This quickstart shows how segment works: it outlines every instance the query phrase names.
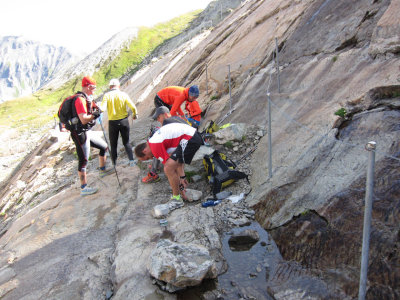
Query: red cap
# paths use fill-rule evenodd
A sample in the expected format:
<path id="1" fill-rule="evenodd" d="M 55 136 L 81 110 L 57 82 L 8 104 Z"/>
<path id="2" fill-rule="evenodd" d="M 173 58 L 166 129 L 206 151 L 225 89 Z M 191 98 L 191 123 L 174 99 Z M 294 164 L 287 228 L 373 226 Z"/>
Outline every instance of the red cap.
<path id="1" fill-rule="evenodd" d="M 92 77 L 88 76 L 87 76 L 83 78 L 82 81 L 82 87 L 86 87 L 90 85 L 92 85 L 96 86 L 96 82 Z"/>

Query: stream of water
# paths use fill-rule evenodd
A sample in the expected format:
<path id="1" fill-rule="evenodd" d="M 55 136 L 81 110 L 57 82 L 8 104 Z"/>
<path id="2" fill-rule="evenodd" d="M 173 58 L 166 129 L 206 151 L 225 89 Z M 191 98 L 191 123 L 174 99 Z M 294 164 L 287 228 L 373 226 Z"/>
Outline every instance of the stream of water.
<path id="1" fill-rule="evenodd" d="M 228 267 L 227 271 L 219 276 L 216 280 L 207 280 L 199 287 L 194 288 L 178 293 L 178 299 L 193 300 L 210 299 L 210 293 L 218 297 L 214 299 L 226 299 L 233 300 L 246 299 L 269 300 L 274 299 L 268 295 L 267 284 L 270 272 L 278 262 L 282 259 L 276 244 L 270 239 L 268 234 L 256 221 L 248 226 L 235 228 L 223 235 L 222 242 L 222 251 L 227 263 Z M 231 236 L 246 230 L 256 230 L 259 236 L 259 240 L 253 244 L 237 244 L 230 243 Z"/>

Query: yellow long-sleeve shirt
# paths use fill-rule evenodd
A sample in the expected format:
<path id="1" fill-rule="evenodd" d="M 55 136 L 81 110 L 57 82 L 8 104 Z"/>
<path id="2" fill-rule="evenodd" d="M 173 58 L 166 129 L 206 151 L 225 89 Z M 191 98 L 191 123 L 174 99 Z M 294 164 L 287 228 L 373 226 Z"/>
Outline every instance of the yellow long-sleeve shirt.
<path id="1" fill-rule="evenodd" d="M 137 114 L 137 108 L 131 100 L 128 94 L 119 90 L 119 89 L 115 88 L 105 94 L 100 105 L 101 110 L 103 111 L 107 110 L 109 120 L 118 120 L 126 118 L 128 116 L 128 112 L 127 105 L 132 111 L 134 119 Z"/>

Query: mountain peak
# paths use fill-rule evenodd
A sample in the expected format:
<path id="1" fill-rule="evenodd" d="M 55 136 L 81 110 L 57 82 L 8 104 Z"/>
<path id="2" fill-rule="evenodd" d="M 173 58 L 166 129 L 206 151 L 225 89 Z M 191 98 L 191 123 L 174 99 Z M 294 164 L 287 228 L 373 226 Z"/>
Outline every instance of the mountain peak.
<path id="1" fill-rule="evenodd" d="M 66 65 L 76 60 L 76 56 L 72 54 L 64 47 L 59 47 L 52 45 L 44 44 L 40 42 L 30 40 L 22 36 L 2 36 L 0 40 L 0 103 L 9 100 L 31 94 L 40 88 L 43 84 L 49 80 L 60 70 Z"/>

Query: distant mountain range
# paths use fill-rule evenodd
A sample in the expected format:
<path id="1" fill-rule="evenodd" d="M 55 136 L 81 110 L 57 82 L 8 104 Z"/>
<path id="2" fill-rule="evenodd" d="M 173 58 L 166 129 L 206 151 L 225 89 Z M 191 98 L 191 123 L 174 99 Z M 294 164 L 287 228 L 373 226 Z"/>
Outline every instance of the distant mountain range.
<path id="1" fill-rule="evenodd" d="M 73 64 L 68 64 L 62 69 L 58 70 L 50 80 L 45 82 L 45 84 L 40 88 L 49 89 L 47 88 L 56 89 L 69 80 L 76 77 L 84 75 L 92 75 L 102 67 L 106 63 L 111 61 L 120 54 L 122 49 L 130 44 L 133 39 L 137 38 L 138 32 L 138 28 L 134 27 L 128 27 L 114 35 L 105 42 L 97 49 L 93 52 L 82 59 L 71 61 Z"/>
<path id="2" fill-rule="evenodd" d="M 58 47 L 26 39 L 26 38 L 14 36 L 0 37 L 0 103 L 16 98 L 32 94 L 47 82 L 62 69 L 72 65 L 78 61 L 80 58 L 72 54 L 64 47 Z"/>

